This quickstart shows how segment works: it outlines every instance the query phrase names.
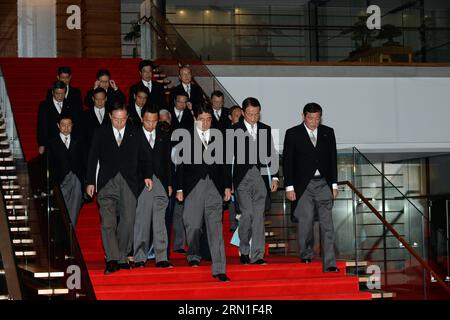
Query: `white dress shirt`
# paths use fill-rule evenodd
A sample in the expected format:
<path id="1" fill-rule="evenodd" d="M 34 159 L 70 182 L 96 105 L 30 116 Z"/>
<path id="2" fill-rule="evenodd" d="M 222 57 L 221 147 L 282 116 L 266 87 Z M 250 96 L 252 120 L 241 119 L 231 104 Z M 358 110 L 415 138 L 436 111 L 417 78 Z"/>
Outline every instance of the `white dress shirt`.
<path id="1" fill-rule="evenodd" d="M 113 131 L 116 141 L 117 141 L 119 137 L 119 131 L 122 139 L 122 143 L 123 142 L 124 136 L 125 127 L 120 130 L 118 130 L 114 127 L 113 126 Z"/>
<path id="2" fill-rule="evenodd" d="M 60 132 L 60 137 L 62 141 L 65 145 L 67 149 L 69 148 L 70 144 L 71 138 L 70 134 L 66 136 L 61 133 Z"/>
<path id="3" fill-rule="evenodd" d="M 184 89 L 188 94 L 190 99 L 191 93 L 191 84 L 186 84 L 182 83 Z"/>
<path id="4" fill-rule="evenodd" d="M 152 83 L 153 82 L 149 81 L 142 80 L 142 82 L 144 85 L 145 86 L 149 89 L 149 92 L 151 92 L 152 88 Z"/>
<path id="5" fill-rule="evenodd" d="M 183 115 L 183 111 L 185 110 L 179 110 L 175 107 L 174 106 L 174 110 L 176 117 L 178 120 L 180 122 L 182 118 Z"/>
<path id="6" fill-rule="evenodd" d="M 94 112 L 100 124 L 104 123 L 103 122 L 103 121 L 105 114 L 105 109 L 104 107 L 100 108 L 99 108 L 96 106 L 94 106 Z"/>
<path id="7" fill-rule="evenodd" d="M 138 115 L 141 120 L 142 120 L 142 118 L 141 114 L 142 108 L 140 107 L 136 104 L 135 103 L 135 108 Z"/>
<path id="8" fill-rule="evenodd" d="M 156 140 L 156 131 L 155 129 L 152 131 L 151 132 L 146 130 L 143 126 L 142 128 L 148 142 L 150 140 L 150 136 L 152 137 L 153 145 L 150 146 L 153 148 Z"/>
<path id="9" fill-rule="evenodd" d="M 62 110 L 63 102 L 59 102 L 53 98 L 53 102 L 56 109 L 59 114 L 60 114 Z"/>
<path id="10" fill-rule="evenodd" d="M 221 107 L 220 109 L 216 110 L 217 109 L 213 109 L 214 113 L 214 117 L 215 116 L 217 120 L 219 120 L 221 115 L 222 109 Z"/>

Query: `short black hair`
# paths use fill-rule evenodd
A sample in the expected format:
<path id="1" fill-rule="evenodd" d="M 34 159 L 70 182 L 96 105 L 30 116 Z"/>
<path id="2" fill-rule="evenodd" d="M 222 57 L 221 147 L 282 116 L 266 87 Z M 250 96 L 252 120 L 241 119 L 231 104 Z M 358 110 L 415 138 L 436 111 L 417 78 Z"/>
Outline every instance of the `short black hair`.
<path id="1" fill-rule="evenodd" d="M 158 115 L 158 119 L 159 119 L 159 114 L 158 107 L 156 105 L 152 104 L 146 104 L 142 107 L 141 112 L 141 117 L 143 118 L 145 114 L 145 113 L 149 113 L 156 114 Z"/>
<path id="2" fill-rule="evenodd" d="M 57 72 L 58 76 L 64 73 L 67 74 L 71 75 L 72 73 L 71 68 L 67 66 L 62 66 L 58 68 Z"/>
<path id="3" fill-rule="evenodd" d="M 55 81 L 52 87 L 52 92 L 53 92 L 58 89 L 62 89 L 66 90 L 66 84 L 62 81 L 59 80 Z"/>
<path id="4" fill-rule="evenodd" d="M 211 101 L 214 96 L 219 98 L 224 97 L 224 96 L 223 92 L 219 90 L 216 90 L 212 92 L 210 97 L 211 99 Z"/>
<path id="5" fill-rule="evenodd" d="M 66 119 L 70 119 L 72 122 L 73 124 L 73 119 L 71 115 L 70 114 L 66 112 L 63 112 L 58 116 L 57 123 L 60 124 L 62 120 Z"/>
<path id="6" fill-rule="evenodd" d="M 176 101 L 178 96 L 183 96 L 187 98 L 189 101 L 189 95 L 185 92 L 180 90 L 180 91 L 175 92 L 174 99 L 175 103 Z"/>
<path id="7" fill-rule="evenodd" d="M 111 78 L 111 75 L 109 70 L 107 69 L 99 69 L 97 73 L 96 78 L 99 79 L 101 77 L 106 75 L 107 76 L 110 78 Z"/>
<path id="8" fill-rule="evenodd" d="M 126 111 L 128 116 L 128 108 L 126 104 L 119 101 L 120 102 L 115 102 L 112 106 L 110 112 L 111 116 L 114 111 L 120 111 L 118 110 L 125 111 Z"/>
<path id="9" fill-rule="evenodd" d="M 146 94 L 148 98 L 149 94 L 146 88 L 142 87 L 138 87 L 135 92 L 134 95 L 137 96 L 139 92 L 142 92 Z"/>
<path id="10" fill-rule="evenodd" d="M 312 102 L 305 105 L 303 109 L 303 114 L 305 117 L 307 113 L 314 113 L 319 112 L 321 116 L 322 114 L 322 109 L 320 105 L 316 103 Z"/>
<path id="11" fill-rule="evenodd" d="M 255 107 L 259 107 L 261 110 L 261 106 L 260 103 L 256 98 L 252 97 L 247 97 L 242 103 L 242 108 L 244 112 L 249 106 Z"/>
<path id="12" fill-rule="evenodd" d="M 98 93 L 104 93 L 104 94 L 106 98 L 107 94 L 106 90 L 100 87 L 97 87 L 97 88 L 93 90 L 93 92 L 92 96 L 94 96 Z"/>
<path id="13" fill-rule="evenodd" d="M 139 64 L 138 66 L 140 73 L 144 67 L 150 66 L 153 73 L 154 63 L 150 60 L 142 60 Z"/>
<path id="14" fill-rule="evenodd" d="M 238 109 L 242 111 L 242 108 L 240 106 L 236 105 L 232 106 L 229 110 L 229 114 L 231 115 L 234 111 L 234 110 Z"/>
<path id="15" fill-rule="evenodd" d="M 201 114 L 205 113 L 209 113 L 212 117 L 213 113 L 213 110 L 211 105 L 207 104 L 199 104 L 195 106 L 195 109 L 193 106 L 194 113 L 194 117 L 196 118 Z"/>

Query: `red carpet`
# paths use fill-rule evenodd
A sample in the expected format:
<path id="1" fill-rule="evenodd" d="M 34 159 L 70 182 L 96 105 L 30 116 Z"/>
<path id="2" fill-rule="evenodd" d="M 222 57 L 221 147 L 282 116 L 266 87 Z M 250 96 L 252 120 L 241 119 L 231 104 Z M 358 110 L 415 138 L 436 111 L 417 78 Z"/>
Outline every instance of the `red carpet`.
<path id="1" fill-rule="evenodd" d="M 95 204 L 91 203 L 82 209 L 76 231 L 96 294 L 98 299 L 268 299 L 300 300 L 305 299 L 371 299 L 371 294 L 359 292 L 358 278 L 345 276 L 345 266 L 342 261 L 338 265 L 342 272 L 335 274 L 322 274 L 320 261 L 316 261 L 309 265 L 300 264 L 298 259 L 291 257 L 267 256 L 268 266 L 239 265 L 238 249 L 228 244 L 231 236 L 227 216 L 224 220 L 224 237 L 226 245 L 227 263 L 227 273 L 232 281 L 228 283 L 220 283 L 211 276 L 210 263 L 204 261 L 198 269 L 187 266 L 184 254 L 171 254 L 171 260 L 176 267 L 169 269 L 156 269 L 151 261 L 145 269 L 122 270 L 107 276 L 103 275 L 104 264 L 100 230 L 99 215 Z M 114 79 L 122 91 L 127 95 L 129 86 L 138 80 L 137 59 L 32 59 L 0 58 L 0 63 L 2 67 L 16 122 L 18 132 L 27 160 L 33 159 L 37 154 L 36 131 L 36 122 L 38 105 L 45 97 L 47 90 L 55 79 L 57 67 L 64 65 L 71 66 L 73 73 L 72 86 L 81 88 L 83 96 L 93 86 L 97 70 L 102 67 L 110 70 Z"/>

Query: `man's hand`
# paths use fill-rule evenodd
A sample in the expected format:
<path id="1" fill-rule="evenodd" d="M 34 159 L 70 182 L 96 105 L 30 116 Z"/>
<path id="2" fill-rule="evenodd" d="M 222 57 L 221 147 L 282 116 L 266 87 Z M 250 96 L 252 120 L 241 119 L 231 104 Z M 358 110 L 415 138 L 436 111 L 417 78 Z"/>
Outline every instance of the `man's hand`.
<path id="1" fill-rule="evenodd" d="M 100 85 L 100 81 L 98 80 L 96 80 L 94 85 L 94 89 L 98 88 Z"/>
<path id="2" fill-rule="evenodd" d="M 339 191 L 340 190 L 336 189 L 331 190 L 333 191 L 333 199 L 335 200 L 337 197 L 339 193 Z"/>
<path id="3" fill-rule="evenodd" d="M 94 194 L 95 190 L 95 185 L 89 185 L 86 187 L 86 191 L 87 195 L 88 195 L 92 198 Z"/>
<path id="4" fill-rule="evenodd" d="M 148 191 L 151 191 L 153 186 L 153 182 L 152 180 L 147 178 L 147 179 L 144 180 L 145 184 L 145 187 L 146 185 Z"/>
<path id="5" fill-rule="evenodd" d="M 296 195 L 295 191 L 287 191 L 286 194 L 287 199 L 290 201 L 295 201 L 296 199 Z"/>
<path id="6" fill-rule="evenodd" d="M 39 154 L 43 154 L 45 151 L 45 146 L 39 146 L 38 150 Z"/>
<path id="7" fill-rule="evenodd" d="M 229 188 L 225 188 L 224 195 L 224 201 L 227 202 L 231 199 L 231 189 Z"/>
<path id="8" fill-rule="evenodd" d="M 278 180 L 274 179 L 272 179 L 271 192 L 276 192 L 278 188 L 279 182 Z"/>
<path id="9" fill-rule="evenodd" d="M 115 82 L 115 81 L 111 79 L 110 82 L 109 81 L 111 87 L 115 90 L 119 89 L 118 88 L 118 87 Z"/>
<path id="10" fill-rule="evenodd" d="M 188 109 L 192 111 L 192 104 L 189 100 L 189 103 L 188 101 L 186 105 Z"/>
<path id="11" fill-rule="evenodd" d="M 173 190 L 172 186 L 168 186 L 168 195 L 170 198 L 173 192 Z"/>
<path id="12" fill-rule="evenodd" d="M 184 200 L 184 198 L 183 191 L 178 191 L 176 194 L 176 198 L 179 202 L 183 202 Z"/>

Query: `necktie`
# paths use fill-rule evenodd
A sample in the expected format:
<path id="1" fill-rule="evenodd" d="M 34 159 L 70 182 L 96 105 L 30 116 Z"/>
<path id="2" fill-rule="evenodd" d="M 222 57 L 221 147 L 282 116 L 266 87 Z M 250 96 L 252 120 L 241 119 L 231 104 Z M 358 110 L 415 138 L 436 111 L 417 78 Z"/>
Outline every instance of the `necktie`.
<path id="1" fill-rule="evenodd" d="M 201 134 L 202 138 L 201 137 L 202 141 L 202 142 L 206 149 L 207 149 L 208 143 L 208 142 L 206 138 L 206 132 L 202 132 Z"/>
<path id="2" fill-rule="evenodd" d="M 150 133 L 149 139 L 149 143 L 152 148 L 154 147 L 154 142 L 153 133 Z"/>
<path id="3" fill-rule="evenodd" d="M 317 141 L 317 140 L 313 132 L 311 132 L 310 137 L 311 141 L 314 146 L 315 147 L 316 147 Z"/>
<path id="4" fill-rule="evenodd" d="M 58 113 L 61 113 L 62 109 L 62 104 L 63 103 L 59 102 L 57 104 Z"/>
<path id="5" fill-rule="evenodd" d="M 218 121 L 219 121 L 220 116 L 219 115 L 218 111 L 215 111 L 215 116 Z"/>
<path id="6" fill-rule="evenodd" d="M 122 136 L 119 130 L 118 139 L 117 137 L 117 142 L 118 146 L 120 146 L 122 141 Z"/>
<path id="7" fill-rule="evenodd" d="M 98 113 L 100 121 L 101 124 L 103 121 L 103 115 L 101 109 L 98 111 Z"/>
<path id="8" fill-rule="evenodd" d="M 182 113 L 180 110 L 178 113 L 177 120 L 178 118 L 178 122 L 181 122 L 182 117 Z"/>
<path id="9" fill-rule="evenodd" d="M 67 136 L 65 136 L 65 144 L 67 149 L 69 149 L 69 139 L 68 141 L 69 137 Z"/>
<path id="10" fill-rule="evenodd" d="M 190 99 L 191 94 L 191 90 L 190 85 L 187 85 L 186 90 L 188 94 L 188 95 Z"/>
<path id="11" fill-rule="evenodd" d="M 254 125 L 251 125 L 251 130 L 250 130 L 251 132 L 250 133 L 254 141 L 255 139 L 256 141 L 256 127 L 255 129 L 256 124 L 252 124 Z"/>
<path id="12" fill-rule="evenodd" d="M 150 81 L 148 82 L 147 83 L 147 87 L 151 93 L 151 81 Z"/>

